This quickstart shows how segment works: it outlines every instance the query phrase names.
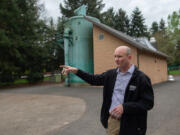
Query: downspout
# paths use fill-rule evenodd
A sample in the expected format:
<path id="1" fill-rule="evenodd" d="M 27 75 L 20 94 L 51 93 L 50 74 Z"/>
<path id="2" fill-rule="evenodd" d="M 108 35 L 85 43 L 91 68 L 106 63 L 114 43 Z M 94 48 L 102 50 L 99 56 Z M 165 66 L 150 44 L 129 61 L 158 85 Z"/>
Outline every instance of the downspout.
<path id="1" fill-rule="evenodd" d="M 64 53 L 65 61 L 65 65 L 69 65 L 69 47 L 70 33 L 71 31 L 69 27 L 66 27 L 64 30 Z M 70 75 L 68 73 L 66 80 L 65 78 L 65 83 L 69 88 L 70 84 Z"/>

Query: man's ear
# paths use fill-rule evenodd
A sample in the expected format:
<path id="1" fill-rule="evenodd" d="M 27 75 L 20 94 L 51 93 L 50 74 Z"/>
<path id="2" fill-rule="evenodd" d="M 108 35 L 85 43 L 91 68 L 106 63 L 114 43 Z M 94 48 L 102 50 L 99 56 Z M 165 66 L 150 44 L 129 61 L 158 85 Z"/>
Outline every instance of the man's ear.
<path id="1" fill-rule="evenodd" d="M 132 59 L 132 55 L 128 55 L 128 59 L 131 60 Z"/>

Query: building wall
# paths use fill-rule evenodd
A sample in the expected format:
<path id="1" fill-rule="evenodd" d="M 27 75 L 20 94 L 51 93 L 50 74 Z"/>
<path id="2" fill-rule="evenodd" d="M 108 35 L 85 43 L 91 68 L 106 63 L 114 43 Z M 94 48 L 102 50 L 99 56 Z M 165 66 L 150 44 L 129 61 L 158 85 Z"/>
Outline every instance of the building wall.
<path id="1" fill-rule="evenodd" d="M 136 66 L 137 64 L 137 49 L 134 47 L 133 47 L 127 43 L 115 37 L 109 33 L 95 26 L 94 25 L 93 32 L 93 41 L 94 47 L 93 45 L 94 59 L 94 72 L 95 74 L 104 72 L 105 71 L 109 69 L 116 68 L 116 66 L 114 60 L 114 51 L 118 46 L 125 45 L 129 46 L 132 50 L 133 57 L 132 61 Z M 99 36 L 103 35 L 102 34 L 104 35 L 104 39 L 100 40 L 99 41 Z"/>
<path id="2" fill-rule="evenodd" d="M 159 56 L 153 54 L 142 52 L 139 55 L 139 69 L 140 69 L 145 73 L 151 78 L 151 81 L 153 84 L 163 82 L 163 81 L 167 81 L 168 76 L 167 75 L 167 64 L 166 59 L 163 58 Z"/>
<path id="3" fill-rule="evenodd" d="M 94 67 L 94 73 L 97 74 L 104 72 L 109 69 L 115 68 L 116 66 L 114 60 L 114 51 L 117 47 L 122 45 L 126 45 L 130 47 L 132 51 L 132 55 L 133 59 L 132 58 L 132 63 L 138 66 L 137 48 L 123 41 L 109 33 L 98 27 L 94 25 L 93 28 L 93 39 Z M 146 73 L 151 79 L 151 80 L 153 84 L 168 80 L 167 79 L 167 61 L 163 58 L 159 57 L 149 53 L 143 52 L 142 51 L 139 55 L 139 69 Z M 102 35 L 104 35 L 104 38 L 102 38 Z"/>

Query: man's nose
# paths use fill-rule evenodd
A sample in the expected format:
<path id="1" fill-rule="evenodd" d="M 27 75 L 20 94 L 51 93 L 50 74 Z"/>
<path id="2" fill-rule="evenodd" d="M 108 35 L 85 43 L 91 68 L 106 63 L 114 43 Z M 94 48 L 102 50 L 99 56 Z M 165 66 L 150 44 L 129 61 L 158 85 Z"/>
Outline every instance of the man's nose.
<path id="1" fill-rule="evenodd" d="M 115 57 L 115 61 L 119 60 L 117 59 L 119 58 Z"/>

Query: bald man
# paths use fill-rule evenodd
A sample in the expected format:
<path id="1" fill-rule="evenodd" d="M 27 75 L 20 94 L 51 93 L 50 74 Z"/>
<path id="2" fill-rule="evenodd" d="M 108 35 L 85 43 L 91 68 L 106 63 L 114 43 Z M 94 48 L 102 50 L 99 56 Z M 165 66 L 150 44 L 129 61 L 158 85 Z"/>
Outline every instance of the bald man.
<path id="1" fill-rule="evenodd" d="M 75 74 L 84 80 L 92 85 L 104 86 L 103 89 L 103 102 L 101 110 L 101 122 L 103 126 L 107 129 L 107 135 L 145 135 L 147 127 L 147 114 L 148 110 L 152 109 L 154 104 L 154 100 L 153 89 L 149 77 L 141 71 L 134 65 L 131 62 L 132 57 L 130 48 L 126 46 L 121 46 L 116 48 L 114 52 L 114 58 L 117 68 L 109 70 L 101 74 L 95 74 L 97 75 L 90 74 L 81 70 L 77 68 L 63 65 L 59 67 L 63 67 L 62 73 L 66 75 L 70 72 Z"/>

